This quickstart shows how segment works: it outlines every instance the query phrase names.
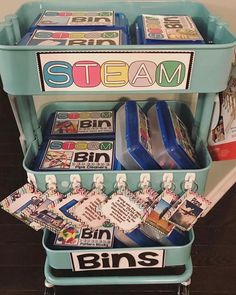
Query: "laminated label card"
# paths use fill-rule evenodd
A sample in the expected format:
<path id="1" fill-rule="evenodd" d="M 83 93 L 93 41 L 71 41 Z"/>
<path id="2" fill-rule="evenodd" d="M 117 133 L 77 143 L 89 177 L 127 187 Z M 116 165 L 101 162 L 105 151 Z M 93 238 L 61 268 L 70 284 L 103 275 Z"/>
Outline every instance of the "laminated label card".
<path id="1" fill-rule="evenodd" d="M 112 11 L 56 11 L 46 10 L 41 16 L 40 18 L 36 24 L 38 26 L 113 26 L 114 24 L 114 12 Z"/>
<path id="2" fill-rule="evenodd" d="M 101 169 L 102 170 L 111 170 L 113 167 L 113 141 L 83 141 L 79 140 L 75 141 L 67 140 L 49 140 L 47 147 L 40 165 L 40 170 L 68 170 L 72 169 L 89 170 Z"/>
<path id="3" fill-rule="evenodd" d="M 143 21 L 145 36 L 146 39 L 156 40 L 160 40 L 187 41 L 187 40 L 194 41 L 199 41 L 197 40 L 203 41 L 203 39 L 191 18 L 192 17 L 181 15 L 183 16 L 173 15 L 143 15 Z"/>
<path id="4" fill-rule="evenodd" d="M 118 45 L 122 44 L 122 32 L 118 30 L 96 31 L 81 31 L 77 32 L 73 31 L 53 31 L 36 29 L 25 45 L 40 46 L 57 46 L 62 45 L 66 46 L 83 45 Z"/>
<path id="5" fill-rule="evenodd" d="M 93 248 L 108 248 L 112 247 L 113 243 L 114 235 L 114 230 L 113 226 L 109 227 L 102 226 L 95 230 L 94 231 L 89 228 L 85 227 L 78 228 L 71 226 L 66 226 L 56 237 L 54 243 L 54 245 L 59 246 L 63 246 Z"/>
<path id="6" fill-rule="evenodd" d="M 88 112 L 86 111 L 82 112 L 78 112 L 72 111 L 70 112 L 56 112 L 55 115 L 53 124 L 51 134 L 56 135 L 82 134 L 101 133 L 114 133 L 114 111 L 98 111 Z"/>

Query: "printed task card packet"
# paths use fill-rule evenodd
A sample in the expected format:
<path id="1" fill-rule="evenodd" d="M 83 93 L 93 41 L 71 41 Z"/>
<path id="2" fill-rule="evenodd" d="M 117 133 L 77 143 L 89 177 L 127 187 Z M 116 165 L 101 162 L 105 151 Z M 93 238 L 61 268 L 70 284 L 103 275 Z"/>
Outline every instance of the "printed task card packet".
<path id="1" fill-rule="evenodd" d="M 42 193 L 35 188 L 32 184 L 28 183 L 23 186 L 11 194 L 0 202 L 1 207 L 7 212 L 11 214 L 15 217 L 28 225 L 34 229 L 37 230 L 44 228 L 44 227 L 32 218 L 31 215 L 44 201 Z"/>

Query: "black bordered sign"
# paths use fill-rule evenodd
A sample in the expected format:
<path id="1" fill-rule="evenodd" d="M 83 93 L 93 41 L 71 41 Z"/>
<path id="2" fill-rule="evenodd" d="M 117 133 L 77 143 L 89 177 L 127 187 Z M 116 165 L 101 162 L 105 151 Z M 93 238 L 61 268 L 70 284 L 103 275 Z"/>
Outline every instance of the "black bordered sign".
<path id="1" fill-rule="evenodd" d="M 106 251 L 82 251 L 70 252 L 71 256 L 72 268 L 75 271 L 84 271 L 103 270 L 126 269 L 151 268 L 163 268 L 165 265 L 165 251 L 162 249 L 148 249 L 144 250 L 132 250 L 116 251 L 112 250 Z"/>
<path id="2" fill-rule="evenodd" d="M 130 91 L 151 90 L 155 91 L 180 90 L 185 90 L 189 88 L 190 84 L 194 59 L 194 51 L 125 51 L 118 51 L 98 51 L 62 52 L 58 51 L 54 52 L 38 52 L 37 56 L 40 84 L 43 92 L 58 91 L 66 92 L 73 91 Z"/>

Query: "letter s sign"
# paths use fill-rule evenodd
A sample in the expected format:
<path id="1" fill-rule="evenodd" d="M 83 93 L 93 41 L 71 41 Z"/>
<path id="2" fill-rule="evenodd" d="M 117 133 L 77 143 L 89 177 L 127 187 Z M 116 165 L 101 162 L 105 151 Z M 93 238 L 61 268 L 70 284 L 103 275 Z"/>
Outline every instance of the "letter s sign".
<path id="1" fill-rule="evenodd" d="M 43 74 L 45 81 L 45 82 L 49 87 L 56 88 L 62 88 L 71 86 L 73 84 L 72 71 L 72 67 L 69 62 L 61 61 L 52 61 L 46 63 L 43 68 Z"/>

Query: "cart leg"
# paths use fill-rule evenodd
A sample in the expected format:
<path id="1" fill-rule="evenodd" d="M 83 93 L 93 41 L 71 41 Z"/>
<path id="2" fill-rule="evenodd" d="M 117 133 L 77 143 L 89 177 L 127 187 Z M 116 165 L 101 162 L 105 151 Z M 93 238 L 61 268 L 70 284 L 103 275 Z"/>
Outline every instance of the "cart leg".
<path id="1" fill-rule="evenodd" d="M 181 283 L 181 284 L 178 285 L 178 293 L 176 294 L 181 295 L 190 295 L 190 289 L 191 279 L 190 279 L 186 281 Z"/>
<path id="2" fill-rule="evenodd" d="M 56 295 L 56 291 L 54 285 L 50 284 L 46 279 L 45 282 L 44 295 Z"/>

